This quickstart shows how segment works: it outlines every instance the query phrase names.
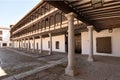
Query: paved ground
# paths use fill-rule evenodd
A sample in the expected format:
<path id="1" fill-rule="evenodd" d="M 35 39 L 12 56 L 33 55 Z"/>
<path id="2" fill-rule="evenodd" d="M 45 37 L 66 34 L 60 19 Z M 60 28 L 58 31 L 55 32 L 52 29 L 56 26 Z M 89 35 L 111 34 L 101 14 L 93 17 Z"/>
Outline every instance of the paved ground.
<path id="1" fill-rule="evenodd" d="M 77 76 L 73 77 L 68 76 L 64 74 L 64 70 L 66 66 L 66 63 L 61 64 L 54 67 L 50 68 L 47 69 L 32 75 L 26 77 L 19 80 L 120 80 L 120 58 L 112 57 L 99 56 L 95 56 L 96 60 L 96 62 L 88 62 L 87 60 L 87 56 L 77 56 L 77 70 L 79 73 Z"/>
<path id="2" fill-rule="evenodd" d="M 3 71 L 7 74 L 5 75 L 0 74 L 0 79 L 2 79 L 10 76 L 15 75 L 26 72 L 27 71 L 33 70 L 40 67 L 47 65 L 49 65 L 53 63 L 56 63 L 54 62 L 64 58 L 65 57 L 67 56 L 61 55 L 57 56 L 57 54 L 53 54 L 52 56 L 48 55 L 45 54 L 44 56 L 43 54 L 35 55 L 37 54 L 29 55 L 29 53 L 24 53 L 19 51 L 13 50 L 15 49 L 5 48 L 0 48 L 0 64 L 1 62 L 0 67 L 0 72 L 2 71 L 3 74 Z"/>
<path id="3" fill-rule="evenodd" d="M 68 76 L 64 74 L 64 70 L 67 64 L 66 60 L 64 63 L 64 60 L 61 64 L 55 65 L 46 69 L 40 71 L 22 78 L 16 79 L 14 80 L 120 80 L 120 57 L 116 58 L 118 57 L 113 57 L 99 56 L 95 56 L 96 61 L 94 62 L 88 62 L 87 60 L 87 56 L 80 55 L 76 54 L 77 66 L 77 70 L 79 73 L 77 76 L 73 77 Z M 51 56 L 39 57 L 37 55 L 37 58 L 33 58 L 27 56 L 19 55 L 19 56 L 23 57 L 24 60 L 24 57 L 26 57 L 24 61 L 18 58 L 18 63 L 19 61 L 20 60 L 20 62 L 28 62 L 32 60 L 30 59 L 33 59 L 33 64 L 34 62 L 37 63 L 38 61 L 38 65 L 35 66 L 41 65 L 44 66 L 46 64 L 52 65 L 49 63 L 57 63 L 58 60 L 63 60 L 67 58 L 67 55 L 59 54 L 55 54 Z M 5 50 L 7 53 L 7 50 L 3 49 L 1 50 L 0 48 L 0 52 Z M 17 62 L 16 60 L 14 63 Z M 8 52 L 10 52 L 9 49 Z M 28 60 L 26 59 L 27 57 L 28 59 Z M 42 64 L 41 62 L 42 59 Z M 24 68 L 23 65 L 22 67 Z M 37 67 L 33 67 L 35 68 Z M 4 62 L 4 59 L 3 60 Z M 14 62 L 14 59 L 13 60 Z"/>

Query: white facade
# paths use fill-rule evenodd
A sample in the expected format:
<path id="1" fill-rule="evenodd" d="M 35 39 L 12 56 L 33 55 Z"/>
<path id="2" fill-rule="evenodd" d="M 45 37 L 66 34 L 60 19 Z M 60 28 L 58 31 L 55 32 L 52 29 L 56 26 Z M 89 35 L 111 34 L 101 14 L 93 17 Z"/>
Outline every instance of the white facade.
<path id="1" fill-rule="evenodd" d="M 94 49 L 93 53 L 96 55 L 102 55 L 111 56 L 115 56 L 120 57 L 120 28 L 116 28 L 112 30 L 114 31 L 110 33 L 108 30 L 104 30 L 100 32 L 93 31 L 93 51 Z M 102 53 L 98 53 L 96 50 L 96 38 L 98 37 L 111 37 L 112 52 L 111 54 Z M 82 54 L 89 54 L 88 45 L 88 32 L 83 32 L 81 33 L 82 45 Z"/>
<path id="2" fill-rule="evenodd" d="M 65 36 L 63 35 L 60 35 L 56 36 L 52 36 L 52 50 L 54 51 L 61 52 L 65 52 Z M 50 48 L 48 46 L 48 42 L 49 40 L 50 42 L 49 37 L 44 37 L 43 39 L 42 37 L 42 42 L 43 50 L 45 50 L 49 51 Z M 35 41 L 35 45 L 37 42 L 39 45 L 39 50 L 40 48 L 40 44 L 41 46 L 40 41 L 40 39 L 36 39 Z M 56 41 L 60 42 L 59 43 L 59 49 L 56 49 Z M 35 47 L 36 49 L 36 44 Z"/>
<path id="3" fill-rule="evenodd" d="M 0 47 L 8 47 L 10 46 L 10 29 L 8 28 L 2 28 L 1 26 L 0 31 L 2 31 L 2 35 L 1 33 L 0 37 L 2 37 L 2 40 L 0 42 Z M 6 45 L 7 46 L 5 46 L 5 45 Z"/>

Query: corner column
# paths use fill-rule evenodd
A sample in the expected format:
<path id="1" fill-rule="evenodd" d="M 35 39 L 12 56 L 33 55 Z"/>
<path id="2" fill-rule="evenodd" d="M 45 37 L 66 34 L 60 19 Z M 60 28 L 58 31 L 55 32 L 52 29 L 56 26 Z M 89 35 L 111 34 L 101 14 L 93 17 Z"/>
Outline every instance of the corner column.
<path id="1" fill-rule="evenodd" d="M 75 49 L 75 46 L 74 41 L 75 43 L 74 38 L 74 16 L 75 14 L 71 12 L 71 13 L 66 14 L 65 16 L 67 17 L 68 21 L 68 64 L 65 70 L 65 74 L 69 75 L 70 76 L 74 76 L 76 74 L 75 63 L 75 51 L 74 53 Z"/>
<path id="2" fill-rule="evenodd" d="M 87 26 L 88 30 L 88 34 L 89 44 L 88 43 L 89 47 L 89 52 L 88 61 L 92 61 L 90 62 L 94 61 L 93 54 L 93 26 Z"/>
<path id="3" fill-rule="evenodd" d="M 49 33 L 50 45 L 49 55 L 53 54 L 52 53 L 52 37 L 51 33 Z"/>

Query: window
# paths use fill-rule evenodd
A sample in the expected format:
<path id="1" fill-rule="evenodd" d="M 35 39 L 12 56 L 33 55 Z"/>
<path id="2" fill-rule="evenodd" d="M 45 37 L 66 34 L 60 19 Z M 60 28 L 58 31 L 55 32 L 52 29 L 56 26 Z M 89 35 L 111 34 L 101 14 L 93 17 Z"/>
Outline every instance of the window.
<path id="1" fill-rule="evenodd" d="M 111 37 L 98 37 L 100 38 L 96 38 L 96 46 L 97 52 L 102 53 L 109 53 L 110 54 L 112 52 L 111 47 Z"/>
<path id="2" fill-rule="evenodd" d="M 56 49 L 59 49 L 59 41 L 56 41 Z"/>
<path id="3" fill-rule="evenodd" d="M 37 51 L 38 49 L 38 43 L 36 43 Z"/>
<path id="4" fill-rule="evenodd" d="M 0 35 L 2 35 L 2 31 L 0 31 Z"/>
<path id="5" fill-rule="evenodd" d="M 50 41 L 48 41 L 48 48 L 50 48 Z"/>
<path id="6" fill-rule="evenodd" d="M 2 37 L 0 37 L 0 41 L 2 41 Z"/>
<path id="7" fill-rule="evenodd" d="M 4 43 L 1 45 L 6 46 L 7 46 L 7 43 Z"/>
<path id="8" fill-rule="evenodd" d="M 47 17 L 45 20 L 45 26 L 48 27 L 49 27 L 49 19 Z"/>

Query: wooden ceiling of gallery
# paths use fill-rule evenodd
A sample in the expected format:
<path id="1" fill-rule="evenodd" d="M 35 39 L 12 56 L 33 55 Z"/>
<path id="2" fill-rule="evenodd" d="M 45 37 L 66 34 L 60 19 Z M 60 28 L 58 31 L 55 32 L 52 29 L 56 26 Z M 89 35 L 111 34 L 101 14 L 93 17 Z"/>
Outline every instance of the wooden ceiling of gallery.
<path id="1" fill-rule="evenodd" d="M 77 14 L 77 18 L 82 21 L 90 25 L 94 25 L 96 30 L 99 31 L 104 29 L 115 28 L 120 27 L 120 0 L 103 0 L 102 6 L 98 7 L 94 8 L 96 7 L 92 7 L 95 5 L 92 5 L 92 0 L 60 0 L 62 1 L 58 0 L 50 1 L 49 0 L 45 0 L 45 1 L 58 8 L 67 14 L 67 13 L 72 12 L 73 12 Z M 100 1 L 102 0 L 98 0 Z"/>

